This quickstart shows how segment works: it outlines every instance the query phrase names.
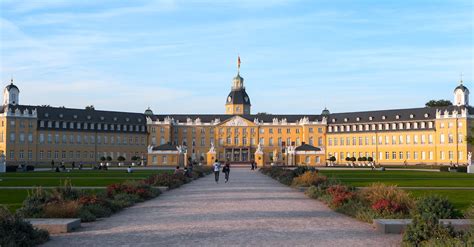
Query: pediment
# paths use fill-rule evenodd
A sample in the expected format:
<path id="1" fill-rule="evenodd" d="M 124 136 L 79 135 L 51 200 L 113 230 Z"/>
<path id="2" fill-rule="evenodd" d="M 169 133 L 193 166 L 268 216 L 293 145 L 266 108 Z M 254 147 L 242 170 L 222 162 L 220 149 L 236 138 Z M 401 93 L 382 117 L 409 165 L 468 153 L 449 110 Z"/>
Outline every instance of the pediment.
<path id="1" fill-rule="evenodd" d="M 228 127 L 234 126 L 243 127 L 250 126 L 254 126 L 256 125 L 252 122 L 242 117 L 238 116 L 235 116 L 221 123 L 220 126 L 230 126 Z"/>

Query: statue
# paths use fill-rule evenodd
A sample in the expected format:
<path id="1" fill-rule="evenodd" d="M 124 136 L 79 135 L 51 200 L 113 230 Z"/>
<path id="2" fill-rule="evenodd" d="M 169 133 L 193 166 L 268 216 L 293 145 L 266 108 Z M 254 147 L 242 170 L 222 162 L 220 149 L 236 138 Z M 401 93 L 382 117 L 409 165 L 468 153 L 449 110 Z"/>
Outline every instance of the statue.
<path id="1" fill-rule="evenodd" d="M 211 143 L 211 146 L 209 151 L 207 152 L 212 153 L 216 153 L 214 143 Z"/>
<path id="2" fill-rule="evenodd" d="M 259 142 L 257 146 L 257 148 L 255 153 L 263 153 L 263 149 L 261 143 Z"/>
<path id="3" fill-rule="evenodd" d="M 6 171 L 6 159 L 4 154 L 3 151 L 0 155 L 0 173 L 5 173 Z"/>
<path id="4" fill-rule="evenodd" d="M 467 173 L 474 173 L 474 165 L 472 163 L 472 152 L 468 152 L 468 160 Z"/>

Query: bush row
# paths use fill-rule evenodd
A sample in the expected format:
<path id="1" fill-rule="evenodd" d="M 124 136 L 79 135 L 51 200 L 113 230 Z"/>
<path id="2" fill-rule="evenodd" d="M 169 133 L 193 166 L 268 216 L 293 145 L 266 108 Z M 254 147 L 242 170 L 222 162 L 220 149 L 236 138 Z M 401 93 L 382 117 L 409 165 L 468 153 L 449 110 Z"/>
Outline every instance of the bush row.
<path id="1" fill-rule="evenodd" d="M 437 223 L 439 219 L 461 218 L 462 214 L 446 199 L 436 195 L 432 195 L 415 200 L 405 191 L 394 186 L 386 185 L 382 183 L 375 183 L 361 190 L 357 190 L 353 187 L 345 185 L 334 179 L 321 176 L 317 170 L 312 171 L 306 168 L 300 168 L 293 171 L 279 167 L 278 168 L 268 167 L 261 169 L 261 172 L 270 176 L 285 184 L 300 187 L 309 187 L 306 193 L 309 197 L 323 201 L 331 208 L 338 212 L 351 216 L 363 221 L 371 223 L 375 218 L 413 218 L 413 223 L 408 228 L 404 235 L 404 244 L 408 246 L 465 246 L 473 243 L 473 233 L 456 232 L 450 227 L 445 227 Z M 474 204 L 466 213 L 466 218 L 472 218 L 474 214 Z"/>
<path id="2" fill-rule="evenodd" d="M 49 234 L 47 231 L 36 229 L 28 222 L 23 220 L 22 218 L 17 215 L 13 214 L 4 206 L 0 206 L 0 246 L 34 246 L 39 245 L 49 240 Z"/>
<path id="3" fill-rule="evenodd" d="M 107 217 L 123 208 L 131 206 L 136 203 L 144 201 L 158 196 L 162 191 L 153 187 L 158 186 L 166 186 L 171 189 L 176 188 L 186 183 L 210 173 L 212 169 L 205 167 L 196 167 L 187 177 L 183 174 L 172 174 L 164 173 L 150 176 L 149 178 L 142 180 L 132 180 L 108 185 L 105 191 L 93 192 L 85 190 L 74 189 L 71 185 L 69 181 L 65 181 L 64 185 L 51 190 L 45 190 L 41 188 L 37 188 L 31 191 L 23 203 L 21 208 L 17 212 L 21 217 L 30 218 L 81 218 L 81 222 L 88 222 L 96 220 L 98 218 Z"/>

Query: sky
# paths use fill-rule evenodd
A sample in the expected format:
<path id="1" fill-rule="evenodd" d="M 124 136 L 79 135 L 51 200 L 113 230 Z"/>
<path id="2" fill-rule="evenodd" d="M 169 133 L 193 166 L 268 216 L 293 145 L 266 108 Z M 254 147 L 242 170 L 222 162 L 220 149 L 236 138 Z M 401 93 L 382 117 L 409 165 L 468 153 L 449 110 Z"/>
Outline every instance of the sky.
<path id="1" fill-rule="evenodd" d="M 278 114 L 319 114 L 325 106 L 332 112 L 341 112 L 420 107 L 430 99 L 453 99 L 453 91 L 462 76 L 464 83 L 474 93 L 473 75 L 474 67 L 474 9 L 472 1 L 445 0 L 370 1 L 330 0 L 160 0 L 154 1 L 74 0 L 0 0 L 0 79 L 3 86 L 9 84 L 11 77 L 20 89 L 20 104 L 63 106 L 77 108 L 94 105 L 96 109 L 121 111 L 142 112 L 149 106 L 155 114 L 178 113 L 225 113 L 224 104 L 231 87 L 232 78 L 237 74 L 237 55 L 241 57 L 241 76 L 252 103 L 252 113 L 263 112 Z"/>

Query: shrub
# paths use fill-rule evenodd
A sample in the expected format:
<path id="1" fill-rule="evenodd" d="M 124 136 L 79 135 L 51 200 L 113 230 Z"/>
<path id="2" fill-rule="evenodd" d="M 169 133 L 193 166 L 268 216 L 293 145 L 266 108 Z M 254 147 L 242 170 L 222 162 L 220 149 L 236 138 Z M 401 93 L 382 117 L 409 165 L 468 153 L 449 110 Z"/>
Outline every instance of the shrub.
<path id="1" fill-rule="evenodd" d="M 292 185 L 293 186 L 301 186 L 299 187 L 306 186 L 304 187 L 315 185 L 313 186 L 317 186 L 322 183 L 326 181 L 326 177 L 324 176 L 320 176 L 319 177 L 318 172 L 315 172 L 307 171 L 301 175 L 297 177 L 293 178 Z"/>
<path id="2" fill-rule="evenodd" d="M 112 213 L 111 209 L 98 204 L 91 204 L 84 206 L 80 209 L 82 210 L 86 210 L 93 214 L 96 218 L 110 217 L 108 216 L 112 215 Z"/>
<path id="3" fill-rule="evenodd" d="M 19 217 L 10 213 L 5 206 L 0 206 L 0 246 L 34 246 L 42 244 L 49 240 L 49 235 L 47 231 L 43 230 L 35 229 L 30 223 L 25 221 Z"/>
<path id="4" fill-rule="evenodd" d="M 49 193 L 48 193 L 40 187 L 33 189 L 30 191 L 28 191 L 28 195 L 23 202 L 23 204 L 21 208 L 16 212 L 23 217 L 27 217 L 34 218 L 41 217 L 43 213 L 43 208 L 44 204 L 51 200 L 51 197 Z"/>
<path id="5" fill-rule="evenodd" d="M 408 215 L 410 210 L 413 206 L 413 201 L 409 195 L 409 194 L 395 186 L 391 186 L 380 183 L 374 183 L 369 186 L 361 191 L 361 199 L 367 201 L 371 208 L 376 212 L 383 215 L 399 214 Z"/>
<path id="6" fill-rule="evenodd" d="M 47 203 L 43 208 L 43 216 L 41 217 L 52 218 L 74 218 L 78 217 L 81 206 L 78 202 L 79 201 L 67 201 L 63 202 L 57 202 Z"/>
<path id="7" fill-rule="evenodd" d="M 18 168 L 17 166 L 7 165 L 6 168 L 6 172 L 16 172 Z"/>
<path id="8" fill-rule="evenodd" d="M 455 232 L 451 226 L 444 226 L 438 223 L 439 219 L 435 217 L 431 217 L 427 218 L 419 214 L 414 216 L 411 224 L 407 226 L 407 228 L 403 236 L 403 241 L 404 243 L 416 246 L 420 246 L 425 245 L 422 243 L 431 239 L 442 239 L 461 238 L 462 234 Z"/>
<path id="9" fill-rule="evenodd" d="M 169 188 L 170 189 L 177 188 L 184 184 L 187 180 L 185 180 L 181 179 L 181 176 L 173 174 L 165 173 L 161 173 L 163 174 L 157 174 L 152 176 L 145 180 L 145 184 L 146 183 L 153 186 L 165 186 Z"/>
<path id="10" fill-rule="evenodd" d="M 458 216 L 459 214 L 454 208 L 448 200 L 437 195 L 430 195 L 419 199 L 413 212 L 414 215 L 412 223 L 407 228 L 402 239 L 406 244 L 424 246 L 435 242 L 442 243 L 439 241 L 449 242 L 455 242 L 458 240 L 466 242 L 469 235 L 454 231 L 452 227 L 439 224 L 439 219 L 446 218 L 452 218 Z"/>
<path id="11" fill-rule="evenodd" d="M 449 172 L 449 167 L 447 166 L 440 166 L 439 168 L 440 172 Z"/>
<path id="12" fill-rule="evenodd" d="M 438 219 L 444 219 L 459 218 L 461 215 L 459 211 L 455 209 L 453 205 L 445 198 L 438 195 L 429 195 L 419 199 L 416 204 L 416 206 L 413 211 L 413 214 L 418 214 L 424 217 L 424 218 L 435 217 Z"/>
<path id="13" fill-rule="evenodd" d="M 331 196 L 332 200 L 331 201 L 330 206 L 334 207 L 338 207 L 345 203 L 354 198 L 355 194 L 354 192 L 350 191 L 348 187 L 343 185 L 332 185 L 334 186 L 330 186 L 327 190 L 327 193 Z"/>
<path id="14" fill-rule="evenodd" d="M 34 171 L 35 167 L 32 165 L 27 165 L 26 167 L 26 171 Z"/>
<path id="15" fill-rule="evenodd" d="M 466 173 L 467 173 L 467 167 L 465 166 L 459 166 L 461 167 L 457 167 L 457 172 Z"/>
<path id="16" fill-rule="evenodd" d="M 311 186 L 306 190 L 305 194 L 309 197 L 315 199 L 319 198 L 320 197 L 325 194 L 325 192 L 321 187 Z"/>
<path id="17" fill-rule="evenodd" d="M 52 200 L 60 201 L 77 200 L 83 195 L 83 192 L 79 190 L 73 188 L 72 185 L 71 180 L 67 179 L 63 181 L 63 185 L 55 188 L 51 191 L 51 194 Z"/>
<path id="18" fill-rule="evenodd" d="M 81 219 L 81 222 L 91 222 L 96 220 L 96 216 L 93 214 L 88 210 L 83 208 L 80 209 L 78 217 Z"/>
<path id="19" fill-rule="evenodd" d="M 464 217 L 467 219 L 474 219 L 474 204 L 472 204 L 469 208 L 465 210 Z"/>
<path id="20" fill-rule="evenodd" d="M 136 195 L 130 194 L 121 193 L 115 195 L 111 203 L 121 208 L 123 208 L 131 206 L 137 202 L 141 201 L 140 200 L 140 197 Z"/>
<path id="21" fill-rule="evenodd" d="M 129 194 L 133 194 L 137 195 L 140 199 L 144 200 L 152 198 L 158 196 L 160 193 L 160 191 L 151 187 L 150 185 L 144 182 L 140 181 L 127 181 L 122 183 L 118 183 L 107 186 L 107 194 L 109 198 L 111 198 L 116 194 L 124 193 Z"/>
<path id="22" fill-rule="evenodd" d="M 293 174 L 296 178 L 296 176 L 300 176 L 307 172 L 308 171 L 309 171 L 308 167 L 304 166 L 299 166 L 293 170 Z"/>

